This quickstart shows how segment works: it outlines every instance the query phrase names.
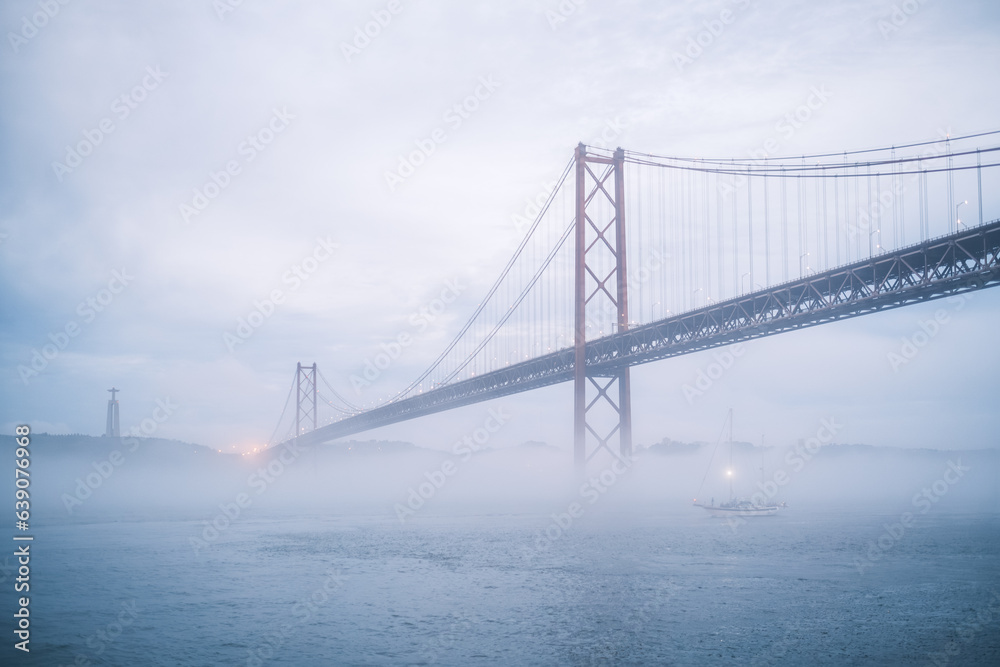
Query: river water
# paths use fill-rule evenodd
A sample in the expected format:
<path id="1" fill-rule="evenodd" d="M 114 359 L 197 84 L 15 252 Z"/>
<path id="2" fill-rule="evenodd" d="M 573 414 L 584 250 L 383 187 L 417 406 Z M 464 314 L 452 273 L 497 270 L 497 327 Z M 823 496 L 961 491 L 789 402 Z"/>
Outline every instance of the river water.
<path id="1" fill-rule="evenodd" d="M 618 508 L 573 519 L 563 512 L 510 514 L 419 515 L 401 524 L 395 517 L 245 513 L 207 547 L 195 548 L 191 537 L 203 534 L 201 521 L 102 521 L 40 525 L 32 547 L 32 654 L 3 650 L 19 664 L 60 665 L 650 665 L 827 665 L 1000 665 L 1000 515 L 930 512 L 899 532 L 900 515 L 798 508 L 736 526 L 703 516 L 697 508 Z"/>

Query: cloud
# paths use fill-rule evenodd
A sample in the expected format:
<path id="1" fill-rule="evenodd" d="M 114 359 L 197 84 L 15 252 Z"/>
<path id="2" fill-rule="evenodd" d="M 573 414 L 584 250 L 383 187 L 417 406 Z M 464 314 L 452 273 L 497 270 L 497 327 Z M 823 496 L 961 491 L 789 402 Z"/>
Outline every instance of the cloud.
<path id="1" fill-rule="evenodd" d="M 0 234 L 0 289 L 4 319 L 0 334 L 4 423 L 26 418 L 94 434 L 103 430 L 104 388 L 122 386 L 123 419 L 168 394 L 186 407 L 164 427 L 167 435 L 224 447 L 233 438 L 271 432 L 297 361 L 317 362 L 343 391 L 366 357 L 407 329 L 407 319 L 452 278 L 469 283 L 461 299 L 380 379 L 376 398 L 400 389 L 434 358 L 497 275 L 517 240 L 509 219 L 559 171 L 576 142 L 598 134 L 609 120 L 628 119 L 617 141 L 640 150 L 697 155 L 744 155 L 774 133 L 774 124 L 815 85 L 828 85 L 837 97 L 782 149 L 790 153 L 863 147 L 933 137 L 939 125 L 973 132 L 994 123 L 997 9 L 987 2 L 952 8 L 928 3 L 887 39 L 877 28 L 894 3 L 674 3 L 583 4 L 554 30 L 545 16 L 559 4 L 542 1 L 423 6 L 409 3 L 349 62 L 343 53 L 380 7 L 241 5 L 220 20 L 208 2 L 154 7 L 68 4 L 15 53 L 9 44 L 0 69 Z M 888 382 L 884 368 L 840 370 L 841 361 L 811 366 L 817 377 L 799 378 L 800 358 L 826 346 L 856 345 L 884 351 L 912 329 L 913 310 L 859 320 L 761 343 L 754 374 L 732 386 L 733 401 L 768 386 L 771 423 L 795 422 L 794 412 Z M 992 426 L 980 411 L 995 382 L 977 374 L 975 387 L 959 382 L 977 362 L 972 349 L 991 349 L 981 324 L 992 322 L 993 295 L 984 295 L 967 311 L 966 344 L 942 343 L 934 354 L 946 355 L 920 389 L 944 400 L 946 386 L 965 399 L 953 408 L 970 416 L 956 437 L 983 443 Z M 274 288 L 287 291 L 285 303 L 234 353 L 222 341 Z M 394 192 L 384 175 L 437 128 L 447 128 L 447 140 Z M 26 386 L 16 371 L 71 321 L 80 321 L 81 333 Z M 281 278 L 328 234 L 341 248 L 295 291 Z M 736 16 L 692 64 L 679 71 L 672 56 L 729 8 Z M 135 281 L 89 323 L 77 308 L 105 288 L 115 269 L 134 272 Z M 845 400 L 859 439 L 891 439 L 899 425 Z M 61 181 L 51 165 L 94 134 L 105 118 L 115 125 Z M 501 83 L 457 128 L 446 120 L 447 112 L 474 92 L 482 76 Z M 657 364 L 646 391 L 673 396 L 690 360 Z M 187 225 L 181 210 L 233 161 L 240 169 Z M 716 417 L 718 394 L 675 437 L 694 440 Z M 36 4 L 11 1 L 0 10 L 0 25 L 15 32 Z M 674 418 L 643 415 L 650 440 L 677 426 Z M 550 419 L 536 438 L 555 440 L 570 429 Z M 276 109 L 294 115 L 284 130 L 266 133 Z M 137 93 L 151 67 L 166 73 L 156 87 Z M 565 412 L 565 391 L 543 396 L 553 411 Z M 922 406 L 920 392 L 911 390 L 899 413 Z M 268 139 L 251 157 L 245 143 L 254 136 Z"/>

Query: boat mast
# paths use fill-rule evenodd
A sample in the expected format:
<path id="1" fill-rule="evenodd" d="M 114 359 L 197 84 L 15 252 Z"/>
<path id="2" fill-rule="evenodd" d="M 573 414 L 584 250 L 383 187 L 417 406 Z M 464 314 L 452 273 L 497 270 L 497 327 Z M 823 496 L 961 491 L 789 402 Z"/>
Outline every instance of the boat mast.
<path id="1" fill-rule="evenodd" d="M 733 490 L 733 409 L 729 408 L 729 434 L 730 456 L 729 468 L 728 472 L 730 491 L 730 500 L 736 499 Z"/>
<path id="2" fill-rule="evenodd" d="M 765 471 L 765 462 L 764 449 L 765 445 L 764 438 L 764 434 L 762 434 L 761 439 L 761 460 L 762 458 L 761 467 L 761 482 L 764 483 Z"/>

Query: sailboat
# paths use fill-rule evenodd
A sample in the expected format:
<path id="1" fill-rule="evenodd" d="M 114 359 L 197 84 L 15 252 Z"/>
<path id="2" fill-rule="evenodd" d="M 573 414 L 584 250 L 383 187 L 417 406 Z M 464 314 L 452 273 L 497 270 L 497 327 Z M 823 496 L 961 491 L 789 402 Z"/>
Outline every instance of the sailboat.
<path id="1" fill-rule="evenodd" d="M 695 498 L 694 505 L 705 509 L 713 517 L 731 517 L 736 516 L 745 517 L 768 516 L 776 514 L 785 504 L 763 503 L 756 499 L 739 498 L 735 494 L 733 488 L 733 477 L 734 473 L 733 458 L 733 412 L 730 407 L 727 417 L 729 429 L 729 464 L 726 473 L 729 483 L 729 500 L 716 505 L 713 497 L 710 503 L 700 503 Z M 722 432 L 716 446 L 699 490 L 699 495 L 711 468 L 718 446 L 722 438 Z M 763 460 L 761 470 L 763 476 Z M 725 423 L 722 430 L 725 432 Z"/>

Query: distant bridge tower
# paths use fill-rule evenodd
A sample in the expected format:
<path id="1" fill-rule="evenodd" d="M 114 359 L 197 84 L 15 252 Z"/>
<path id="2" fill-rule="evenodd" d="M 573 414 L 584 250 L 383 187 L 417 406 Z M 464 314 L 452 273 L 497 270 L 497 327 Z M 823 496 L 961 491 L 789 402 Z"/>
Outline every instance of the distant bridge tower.
<path id="1" fill-rule="evenodd" d="M 116 394 L 121 391 L 113 387 L 107 391 L 113 395 L 108 402 L 105 437 L 120 437 L 119 408 L 119 402 L 116 398 Z"/>
<path id="2" fill-rule="evenodd" d="M 311 366 L 304 366 L 298 362 L 296 376 L 296 408 L 295 437 L 303 434 L 311 421 L 309 431 L 317 429 L 317 364 L 315 363 Z"/>
<path id="3" fill-rule="evenodd" d="M 574 421 L 574 457 L 577 468 L 582 471 L 590 459 L 601 449 L 626 462 L 631 460 L 632 442 L 629 366 L 625 365 L 613 369 L 591 370 L 586 367 L 586 343 L 589 306 L 595 328 L 602 326 L 605 313 L 613 313 L 609 327 L 620 332 L 628 329 L 628 305 L 625 218 L 624 151 L 619 147 L 611 158 L 588 154 L 586 146 L 581 143 L 576 150 L 575 292 Z M 617 454 L 611 447 L 616 440 L 618 445 Z M 618 423 L 609 430 L 607 424 Z"/>

